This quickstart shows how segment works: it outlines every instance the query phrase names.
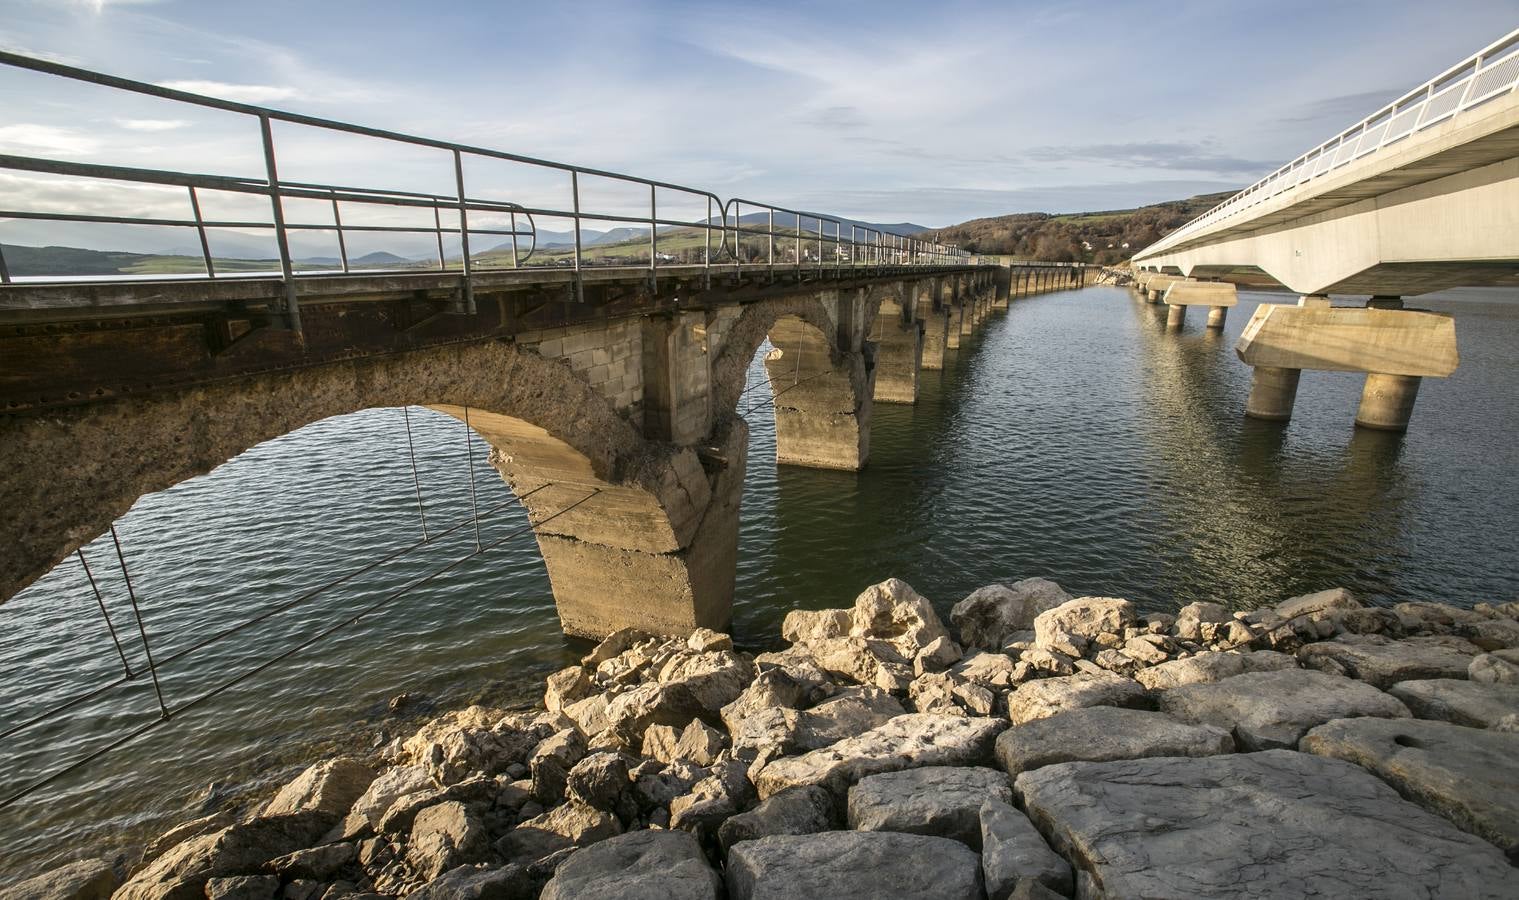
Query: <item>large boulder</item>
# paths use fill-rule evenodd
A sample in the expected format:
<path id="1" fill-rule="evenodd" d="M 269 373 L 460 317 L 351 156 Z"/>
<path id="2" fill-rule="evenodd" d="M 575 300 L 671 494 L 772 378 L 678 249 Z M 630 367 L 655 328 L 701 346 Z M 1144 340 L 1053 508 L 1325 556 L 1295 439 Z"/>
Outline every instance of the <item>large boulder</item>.
<path id="1" fill-rule="evenodd" d="M 750 810 L 726 819 L 718 829 L 719 844 L 725 853 L 736 843 L 773 835 L 790 835 L 809 834 L 832 830 L 837 827 L 834 811 L 834 799 L 826 789 L 818 786 L 804 786 L 784 790 L 766 799 Z"/>
<path id="2" fill-rule="evenodd" d="M 1005 773 L 991 768 L 930 766 L 867 776 L 848 790 L 847 812 L 849 828 L 861 831 L 888 831 L 930 835 L 955 839 L 979 851 L 981 847 L 980 807 L 988 799 L 1012 802 L 1011 784 Z"/>
<path id="3" fill-rule="evenodd" d="M 783 638 L 794 643 L 804 643 L 816 640 L 847 636 L 853 624 L 853 617 L 850 610 L 837 609 L 815 610 L 790 610 L 782 621 L 781 632 Z"/>
<path id="4" fill-rule="evenodd" d="M 1511 858 L 1519 862 L 1519 734 L 1474 729 L 1442 722 L 1361 718 L 1334 721 L 1311 730 L 1300 743 L 1303 751 L 1356 763 L 1391 784 L 1399 793 L 1504 850 Z"/>
<path id="5" fill-rule="evenodd" d="M 262 816 L 277 816 L 312 810 L 328 813 L 336 817 L 345 816 L 375 778 L 375 772 L 361 761 L 346 756 L 312 765 L 283 787 L 261 812 Z"/>
<path id="6" fill-rule="evenodd" d="M 460 866 L 450 870 L 425 884 L 416 891 L 407 895 L 407 900 L 538 900 L 540 881 L 535 880 L 527 868 L 519 865 L 493 866 L 481 864 Z M 323 897 L 349 896 L 356 900 L 361 896 L 371 900 L 376 895 L 342 895 L 329 892 Z"/>
<path id="7" fill-rule="evenodd" d="M 1302 618 L 1309 619 L 1362 608 L 1365 605 L 1346 589 L 1335 588 L 1298 596 L 1282 602 L 1275 607 L 1275 613 L 1283 619 Z"/>
<path id="8" fill-rule="evenodd" d="M 1388 693 L 1402 701 L 1417 718 L 1441 720 L 1472 727 L 1487 728 L 1508 716 L 1519 715 L 1519 685 L 1485 683 L 1452 679 L 1432 679 L 1400 682 L 1388 689 Z"/>
<path id="9" fill-rule="evenodd" d="M 962 843 L 944 838 L 903 833 L 842 831 L 798 836 L 773 836 L 734 844 L 729 853 L 726 878 L 729 900 L 819 900 L 823 898 L 870 898 L 874 900 L 983 900 L 979 856 Z"/>
<path id="10" fill-rule="evenodd" d="M 432 789 L 435 785 L 425 766 L 419 765 L 396 766 L 381 773 L 372 780 L 362 794 L 353 802 L 343 827 L 349 834 L 356 833 L 364 826 L 374 827 L 378 825 L 387 810 L 400 798 Z"/>
<path id="11" fill-rule="evenodd" d="M 761 798 L 767 798 L 788 788 L 818 784 L 828 789 L 838 801 L 844 800 L 848 787 L 867 775 L 913 768 L 942 765 L 965 766 L 989 764 L 995 739 L 1006 724 L 998 720 L 958 716 L 914 713 L 899 716 L 872 730 L 803 755 L 776 760 L 761 770 L 755 784 Z"/>
<path id="12" fill-rule="evenodd" d="M 682 730 L 667 725 L 652 725 L 645 733 L 641 755 L 666 763 L 681 759 L 688 760 L 700 766 L 711 765 L 727 744 L 726 736 L 699 720 L 693 720 Z"/>
<path id="13" fill-rule="evenodd" d="M 898 652 L 911 659 L 937 638 L 948 636 L 948 632 L 929 601 L 900 579 L 892 578 L 868 588 L 857 597 L 852 612 L 851 635 L 886 641 L 893 645 Z"/>
<path id="14" fill-rule="evenodd" d="M 875 687 L 844 689 L 837 695 L 807 710 L 779 708 L 764 709 L 743 719 L 732 735 L 733 745 L 737 748 L 771 749 L 783 755 L 821 748 L 872 729 L 906 712 L 898 701 L 885 691 Z"/>
<path id="15" fill-rule="evenodd" d="M 1008 803 L 997 799 L 987 799 L 979 809 L 982 863 L 986 891 L 988 900 L 1009 900 L 1019 888 L 1028 882 L 1040 884 L 1061 895 L 1069 895 L 1073 889 L 1073 877 L 1070 864 L 1051 849 L 1028 818 Z"/>
<path id="16" fill-rule="evenodd" d="M 429 807 L 418 813 L 411 828 L 406 853 L 408 864 L 424 879 L 431 880 L 460 865 L 484 861 L 489 853 L 490 845 L 485 826 L 470 808 L 456 800 Z"/>
<path id="17" fill-rule="evenodd" d="M 586 846 L 620 834 L 622 830 L 618 819 L 611 813 L 571 800 L 520 824 L 498 842 L 496 849 L 503 857 L 516 862 L 529 863 L 571 846 Z"/>
<path id="18" fill-rule="evenodd" d="M 615 694 L 610 693 L 596 694 L 566 706 L 564 712 L 590 740 L 593 745 L 604 746 L 610 743 L 635 752 L 642 747 L 644 735 L 650 725 L 661 724 L 684 728 L 692 719 L 710 715 L 709 711 L 698 697 L 683 682 L 669 683 L 647 682 Z"/>
<path id="19" fill-rule="evenodd" d="M 1006 729 L 996 740 L 996 753 L 999 764 L 1011 777 L 1042 766 L 1075 761 L 1106 761 L 1160 756 L 1199 757 L 1234 752 L 1234 742 L 1228 730 L 1214 726 L 1183 723 L 1163 713 L 1105 706 L 1098 706 L 1067 711 Z"/>
<path id="20" fill-rule="evenodd" d="M 1080 673 L 1075 675 L 1024 682 L 1007 696 L 1008 715 L 1015 725 L 1047 717 L 1066 710 L 1096 706 L 1117 706 L 1142 709 L 1153 704 L 1149 692 L 1134 679 L 1108 673 L 1098 674 Z"/>
<path id="21" fill-rule="evenodd" d="M 1505 684 L 1519 684 L 1519 650 L 1500 650 L 1474 657 L 1468 667 L 1468 678 L 1475 682 Z"/>
<path id="22" fill-rule="evenodd" d="M 87 859 L 69 863 L 25 880 L 0 889 L 0 900 L 107 900 L 121 883 L 111 862 L 103 859 Z"/>
<path id="23" fill-rule="evenodd" d="M 1213 641 L 1223 634 L 1227 625 L 1233 620 L 1231 611 L 1223 605 L 1210 602 L 1194 602 L 1182 607 L 1178 612 L 1173 627 L 1176 636 L 1185 640 L 1196 641 Z"/>
<path id="24" fill-rule="evenodd" d="M 864 685 L 873 685 L 889 691 L 904 692 L 914 677 L 913 664 L 914 654 L 905 654 L 891 641 L 858 636 L 847 636 L 810 642 L 804 646 L 811 658 L 820 669 L 832 675 Z"/>
<path id="25" fill-rule="evenodd" d="M 1445 636 L 1428 636 L 1394 640 L 1378 635 L 1345 634 L 1334 640 L 1303 646 L 1297 655 L 1303 666 L 1349 676 L 1384 689 L 1400 681 L 1437 678 L 1466 678 L 1473 657 L 1481 653 L 1480 648 L 1463 639 Z"/>
<path id="26" fill-rule="evenodd" d="M 402 762 L 424 765 L 434 780 L 443 785 L 451 785 L 475 776 L 499 774 L 512 765 L 523 763 L 541 740 L 560 729 L 559 716 L 553 713 L 526 713 L 510 714 L 489 707 L 473 706 L 445 714 L 425 724 L 402 744 Z"/>
<path id="27" fill-rule="evenodd" d="M 723 881 L 708 863 L 697 840 L 690 834 L 680 831 L 638 831 L 611 838 L 575 853 L 559 866 L 554 876 L 543 889 L 540 900 L 718 900 Z"/>
<path id="28" fill-rule="evenodd" d="M 271 860 L 312 845 L 337 822 L 335 814 L 319 810 L 307 810 L 299 813 L 258 818 L 186 840 L 176 845 L 131 878 L 112 896 L 121 900 L 200 900 L 207 881 L 213 877 L 262 874 L 263 866 Z"/>
<path id="29" fill-rule="evenodd" d="M 1288 669 L 1244 674 L 1213 683 L 1185 685 L 1159 694 L 1160 709 L 1185 722 L 1214 725 L 1231 731 L 1239 748 L 1249 751 L 1295 747 L 1306 730 L 1334 719 L 1358 716 L 1406 717 L 1410 714 L 1402 702 L 1362 682 L 1310 670 Z"/>
<path id="30" fill-rule="evenodd" d="M 1267 671 L 1299 667 L 1296 659 L 1290 655 L 1273 651 L 1242 652 L 1238 651 L 1206 651 L 1194 656 L 1170 661 L 1138 670 L 1134 678 L 1147 688 L 1154 691 L 1165 690 L 1186 684 L 1211 683 L 1248 672 Z"/>
<path id="31" fill-rule="evenodd" d="M 1000 650 L 1017 632 L 1031 630 L 1036 616 L 1073 599 L 1058 584 L 1050 580 L 1038 577 L 1021 580 L 1010 585 L 994 584 L 977 589 L 951 608 L 950 617 L 963 645 L 986 650 Z"/>
<path id="32" fill-rule="evenodd" d="M 1083 896 L 1119 897 L 1298 898 L 1308 896 L 1374 898 L 1511 898 L 1514 872 L 1500 850 L 1404 800 L 1381 780 L 1352 764 L 1291 751 L 1275 750 L 1195 759 L 1165 757 L 1097 763 L 1067 763 L 1022 773 L 1014 787 L 1029 815 L 1056 850 L 1076 865 L 1080 882 L 1091 887 Z"/>
<path id="33" fill-rule="evenodd" d="M 1072 635 L 1089 642 L 1103 634 L 1122 635 L 1125 628 L 1133 626 L 1137 619 L 1134 605 L 1123 598 L 1083 597 L 1064 603 L 1037 616 L 1034 621 L 1035 640 L 1040 647 L 1059 649 L 1059 636 Z"/>

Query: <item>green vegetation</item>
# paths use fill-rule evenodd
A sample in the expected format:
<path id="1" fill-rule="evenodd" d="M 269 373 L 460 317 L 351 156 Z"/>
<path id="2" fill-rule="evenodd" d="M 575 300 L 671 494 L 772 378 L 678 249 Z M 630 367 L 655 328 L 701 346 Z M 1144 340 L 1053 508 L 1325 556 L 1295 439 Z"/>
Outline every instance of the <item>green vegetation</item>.
<path id="1" fill-rule="evenodd" d="M 974 220 L 923 234 L 923 238 L 955 243 L 972 253 L 1054 261 L 1077 261 L 1109 264 L 1121 261 L 1233 195 L 1227 192 L 1200 196 L 1127 210 L 1112 210 L 1074 214 L 1023 213 Z"/>

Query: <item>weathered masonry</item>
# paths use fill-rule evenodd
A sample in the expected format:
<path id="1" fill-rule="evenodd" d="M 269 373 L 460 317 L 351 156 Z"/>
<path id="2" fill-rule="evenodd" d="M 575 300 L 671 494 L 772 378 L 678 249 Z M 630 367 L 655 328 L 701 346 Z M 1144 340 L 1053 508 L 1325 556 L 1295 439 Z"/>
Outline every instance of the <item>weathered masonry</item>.
<path id="1" fill-rule="evenodd" d="M 665 633 L 728 624 L 748 430 L 738 411 L 748 368 L 762 346 L 776 420 L 778 463 L 853 470 L 868 463 L 872 402 L 914 402 L 919 368 L 943 359 L 952 315 L 976 325 L 1020 283 L 1015 270 L 995 266 L 881 267 L 800 272 L 716 265 L 663 271 L 655 284 L 646 271 L 588 270 L 577 292 L 574 272 L 523 269 L 474 276 L 474 314 L 459 308 L 457 274 L 427 273 L 300 279 L 303 332 L 281 328 L 279 279 L 175 283 L 10 285 L 0 289 L 0 452 L 6 461 L 0 595 L 8 598 L 103 530 L 140 497 L 214 468 L 252 446 L 321 419 L 367 408 L 422 405 L 465 420 L 492 446 L 491 462 L 531 512 L 564 628 L 571 635 L 600 636 L 627 625 Z"/>

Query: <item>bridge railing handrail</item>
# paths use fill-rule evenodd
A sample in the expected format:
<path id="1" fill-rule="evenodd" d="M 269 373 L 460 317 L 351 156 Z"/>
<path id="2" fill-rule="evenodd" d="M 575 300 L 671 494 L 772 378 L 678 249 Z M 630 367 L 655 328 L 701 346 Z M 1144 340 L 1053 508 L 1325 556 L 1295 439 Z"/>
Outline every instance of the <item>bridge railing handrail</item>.
<path id="1" fill-rule="evenodd" d="M 1278 195 L 1323 176 L 1355 160 L 1369 156 L 1416 133 L 1519 88 L 1519 28 L 1487 46 L 1288 163 L 1175 230 L 1141 253 L 1140 258 L 1168 248 L 1201 230 L 1254 207 Z"/>
<path id="2" fill-rule="evenodd" d="M 94 215 L 79 213 L 0 209 L 0 218 L 107 224 L 150 225 L 196 229 L 205 273 L 183 276 L 219 278 L 206 229 L 227 228 L 273 231 L 290 325 L 300 327 L 295 282 L 301 275 L 335 275 L 331 268 L 298 272 L 288 240 L 292 232 L 319 231 L 336 233 L 341 273 L 352 272 L 345 236 L 354 232 L 385 232 L 432 235 L 436 238 L 438 270 L 450 271 L 452 261 L 444 246 L 444 235 L 457 236 L 461 291 L 466 308 L 473 309 L 472 276 L 477 272 L 468 239 L 473 234 L 510 237 L 511 268 L 523 267 L 538 250 L 539 218 L 558 218 L 573 223 L 573 250 L 569 257 L 577 295 L 583 296 L 582 269 L 589 268 L 583 236 L 585 222 L 647 226 L 649 258 L 641 264 L 654 275 L 661 266 L 660 238 L 671 229 L 689 229 L 704 234 L 699 264 L 709 269 L 725 256 L 739 262 L 741 236 L 753 233 L 735 220 L 730 231 L 727 212 L 741 203 L 796 216 L 800 235 L 802 218 L 817 219 L 820 241 L 830 224 L 834 232 L 827 242 L 846 249 L 850 263 L 887 259 L 887 244 L 901 264 L 944 265 L 964 263 L 967 255 L 953 246 L 913 240 L 914 251 L 903 256 L 896 248 L 897 235 L 889 239 L 873 228 L 860 231 L 852 223 L 849 238 L 843 235 L 843 219 L 744 201 L 724 201 L 711 191 L 673 183 L 211 97 L 0 50 L 0 64 L 100 86 L 256 118 L 260 127 L 265 178 L 189 173 L 26 156 L 0 154 L 0 169 L 187 188 L 190 217 Z M 277 122 L 442 151 L 453 156 L 453 195 L 281 180 L 271 124 Z M 569 177 L 568 207 L 540 206 L 471 196 L 466 186 L 464 160 L 475 157 L 566 173 Z M 268 196 L 271 219 L 263 221 L 210 219 L 202 217 L 199 192 L 208 190 Z M 581 178 L 600 178 L 648 190 L 646 212 L 584 208 Z M 433 226 L 359 225 L 342 221 L 343 203 L 433 209 Z M 323 200 L 331 205 L 333 224 L 286 221 L 282 202 L 286 200 Z M 678 218 L 660 214 L 660 191 L 675 192 L 688 204 L 705 205 L 705 216 Z M 468 223 L 471 212 L 506 216 L 508 228 L 490 228 Z M 807 269 L 838 268 L 840 250 L 831 264 L 819 255 Z M 419 270 L 412 265 L 405 268 L 366 267 L 365 274 Z M 14 280 L 0 253 L 0 284 Z M 444 221 L 443 213 L 457 217 L 457 225 Z M 799 246 L 795 267 L 804 268 Z M 71 280 L 65 275 L 38 280 Z"/>

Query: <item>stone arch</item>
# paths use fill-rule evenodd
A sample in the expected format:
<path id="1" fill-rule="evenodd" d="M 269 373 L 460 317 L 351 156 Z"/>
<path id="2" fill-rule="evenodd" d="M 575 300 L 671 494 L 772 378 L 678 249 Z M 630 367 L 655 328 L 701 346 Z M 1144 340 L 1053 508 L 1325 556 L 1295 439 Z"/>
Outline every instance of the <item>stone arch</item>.
<path id="1" fill-rule="evenodd" d="M 876 286 L 867 290 L 866 297 L 866 337 L 875 347 L 875 377 L 873 399 L 877 402 L 913 404 L 917 401 L 918 373 L 922 366 L 924 350 L 924 324 L 918 319 L 917 302 L 917 287 L 913 282 L 905 280 Z"/>
<path id="2" fill-rule="evenodd" d="M 775 407 L 777 463 L 852 470 L 862 468 L 869 456 L 869 425 L 875 373 L 873 349 L 865 339 L 866 304 L 860 291 L 826 290 L 796 297 L 762 301 L 748 305 L 726 331 L 712 368 L 716 409 L 720 420 L 737 418 L 736 408 L 751 360 L 767 338 L 774 348 L 765 361 Z"/>
<path id="3" fill-rule="evenodd" d="M 721 495 L 732 472 L 707 473 L 693 449 L 646 442 L 636 427 L 560 360 L 550 360 L 507 341 L 455 345 L 328 365 L 12 419 L 0 431 L 0 450 L 12 468 L 0 492 L 9 510 L 0 538 L 11 551 L 0 564 L 0 596 L 7 599 L 106 528 L 139 498 L 209 471 L 245 450 L 319 420 L 368 408 L 419 405 L 460 417 L 468 406 L 471 426 L 493 446 L 491 461 L 518 494 L 549 484 L 523 501 L 536 521 L 597 490 L 592 500 L 536 529 L 566 632 L 592 637 L 629 624 L 672 633 L 699 625 L 726 626 L 736 553 L 737 489 L 729 504 Z M 651 577 L 634 581 L 647 589 L 639 599 L 605 591 L 606 585 L 635 575 L 634 569 Z M 725 554 L 727 567 L 706 557 Z"/>

